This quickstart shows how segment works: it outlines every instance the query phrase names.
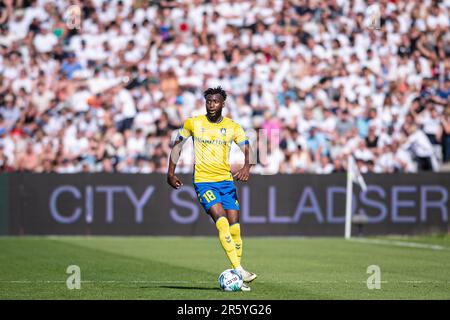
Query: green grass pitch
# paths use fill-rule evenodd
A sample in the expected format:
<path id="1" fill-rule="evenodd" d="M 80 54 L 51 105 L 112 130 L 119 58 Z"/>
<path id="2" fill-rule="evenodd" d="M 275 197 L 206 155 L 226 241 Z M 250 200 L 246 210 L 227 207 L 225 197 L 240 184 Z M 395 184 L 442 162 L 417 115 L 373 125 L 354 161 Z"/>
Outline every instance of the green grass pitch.
<path id="1" fill-rule="evenodd" d="M 161 300 L 178 299 L 280 299 L 287 300 L 310 299 L 450 299 L 450 236 L 430 236 L 409 238 L 376 238 L 376 243 L 349 241 L 339 238 L 244 237 L 244 251 L 243 266 L 260 276 L 251 284 L 252 292 L 220 292 L 217 281 L 218 275 L 229 265 L 216 237 L 0 237 L 0 299 L 157 299 Z M 69 290 L 65 283 L 69 276 L 66 272 L 68 265 L 78 265 L 81 271 L 81 289 Z M 369 290 L 366 281 L 372 275 L 366 271 L 370 265 L 379 265 L 381 273 L 381 288 Z M 412 243 L 419 244 L 412 247 L 400 245 Z"/>

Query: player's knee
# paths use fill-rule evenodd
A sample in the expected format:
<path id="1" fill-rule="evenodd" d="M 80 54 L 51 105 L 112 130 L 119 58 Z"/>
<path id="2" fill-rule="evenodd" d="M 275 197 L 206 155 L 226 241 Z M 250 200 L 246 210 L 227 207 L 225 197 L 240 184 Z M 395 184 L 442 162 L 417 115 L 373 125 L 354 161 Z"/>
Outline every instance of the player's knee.
<path id="1" fill-rule="evenodd" d="M 216 221 L 220 218 L 223 217 L 227 218 L 226 213 L 221 204 L 222 203 L 216 203 L 216 204 L 210 207 L 207 212 L 214 220 L 215 221 Z"/>

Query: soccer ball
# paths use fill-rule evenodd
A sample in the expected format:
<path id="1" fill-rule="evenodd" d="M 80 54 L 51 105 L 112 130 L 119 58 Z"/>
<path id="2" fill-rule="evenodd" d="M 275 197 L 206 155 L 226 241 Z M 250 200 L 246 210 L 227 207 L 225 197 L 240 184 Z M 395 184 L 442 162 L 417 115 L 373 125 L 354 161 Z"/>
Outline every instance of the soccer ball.
<path id="1" fill-rule="evenodd" d="M 240 291 L 241 287 L 243 283 L 243 279 L 240 273 L 237 271 L 233 269 L 227 269 L 221 273 L 218 279 L 219 285 L 222 290 L 227 291 Z"/>

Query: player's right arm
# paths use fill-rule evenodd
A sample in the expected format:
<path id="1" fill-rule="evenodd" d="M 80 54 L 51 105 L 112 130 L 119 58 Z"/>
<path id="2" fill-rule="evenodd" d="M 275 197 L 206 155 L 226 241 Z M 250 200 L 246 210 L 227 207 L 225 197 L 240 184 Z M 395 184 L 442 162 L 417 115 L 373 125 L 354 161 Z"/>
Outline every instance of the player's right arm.
<path id="1" fill-rule="evenodd" d="M 167 181 L 169 185 L 176 189 L 180 188 L 183 184 L 181 180 L 178 179 L 175 175 L 175 171 L 178 160 L 181 153 L 181 150 L 183 142 L 179 140 L 177 140 L 174 145 L 171 151 L 169 164 L 167 177 Z"/>
<path id="2" fill-rule="evenodd" d="M 179 132 L 176 140 L 172 148 L 170 155 L 168 170 L 167 179 L 168 184 L 174 188 L 179 189 L 183 184 L 179 178 L 175 176 L 175 172 L 176 166 L 180 156 L 183 145 L 186 141 L 192 134 L 193 129 L 192 126 L 192 119 L 188 118 L 185 122 L 182 129 Z"/>

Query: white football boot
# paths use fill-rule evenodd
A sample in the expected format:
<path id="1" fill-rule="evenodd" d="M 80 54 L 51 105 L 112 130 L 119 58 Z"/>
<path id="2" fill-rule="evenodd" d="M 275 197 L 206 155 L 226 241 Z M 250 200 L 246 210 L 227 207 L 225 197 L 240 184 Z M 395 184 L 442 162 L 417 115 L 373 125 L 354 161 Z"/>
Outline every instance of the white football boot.
<path id="1" fill-rule="evenodd" d="M 251 288 L 245 283 L 243 283 L 241 287 L 241 291 L 246 292 L 252 291 L 251 290 Z"/>
<path id="2" fill-rule="evenodd" d="M 255 273 L 249 272 L 245 270 L 244 270 L 242 266 L 239 266 L 239 267 L 235 269 L 239 272 L 240 272 L 241 276 L 243 277 L 243 281 L 247 283 L 248 283 L 256 279 L 257 277 L 257 275 Z"/>

